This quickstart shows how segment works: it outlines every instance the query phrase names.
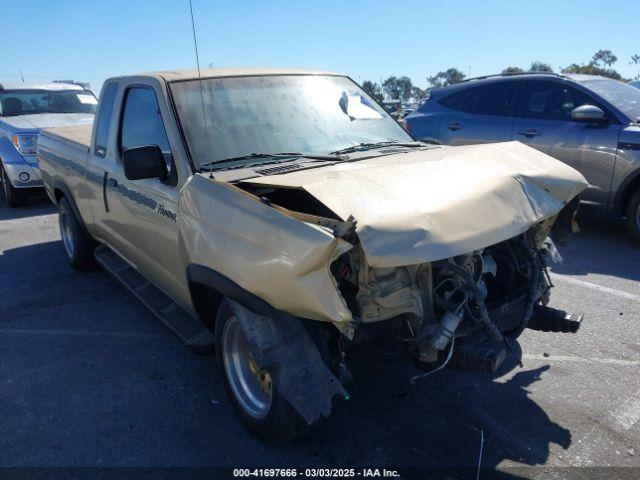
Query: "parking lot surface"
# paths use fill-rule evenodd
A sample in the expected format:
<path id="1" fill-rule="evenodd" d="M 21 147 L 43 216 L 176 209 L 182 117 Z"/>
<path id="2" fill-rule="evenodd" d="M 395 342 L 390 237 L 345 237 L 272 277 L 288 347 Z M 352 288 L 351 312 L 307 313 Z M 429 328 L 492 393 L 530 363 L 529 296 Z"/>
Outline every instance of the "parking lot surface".
<path id="1" fill-rule="evenodd" d="M 552 267 L 552 306 L 585 314 L 585 324 L 576 335 L 526 331 L 520 339 L 523 368 L 511 361 L 495 375 L 470 374 L 445 370 L 411 386 L 408 381 L 416 370 L 407 361 L 384 361 L 352 367 L 355 381 L 347 387 L 352 399 L 335 401 L 333 415 L 316 426 L 308 436 L 284 446 L 266 446 L 248 434 L 235 416 L 212 358 L 192 353 L 106 272 L 76 273 L 66 264 L 54 207 L 44 198 L 21 210 L 0 207 L 0 466 L 24 467 L 190 467 L 311 466 L 476 467 L 482 434 L 484 440 L 482 463 L 484 467 L 536 466 L 559 467 L 640 467 L 640 249 L 630 241 L 620 225 L 589 221 L 567 247 L 560 248 L 565 263 Z M 535 477 L 538 470 L 532 469 L 525 475 Z"/>

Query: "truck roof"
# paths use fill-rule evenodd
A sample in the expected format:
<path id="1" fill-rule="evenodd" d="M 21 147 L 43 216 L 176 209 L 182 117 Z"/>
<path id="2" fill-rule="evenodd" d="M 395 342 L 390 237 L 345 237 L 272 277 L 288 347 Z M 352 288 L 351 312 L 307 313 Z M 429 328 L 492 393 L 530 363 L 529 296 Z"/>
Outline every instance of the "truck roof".
<path id="1" fill-rule="evenodd" d="M 243 76 L 287 75 L 341 75 L 336 73 L 316 70 L 289 68 L 233 67 L 231 68 L 204 68 L 200 70 L 201 78 L 213 78 Z M 172 81 L 197 80 L 199 76 L 197 69 L 183 69 L 179 70 L 173 70 L 141 73 L 133 76 L 158 78 L 168 82 Z M 111 80 L 129 76 L 119 76 L 108 80 Z"/>
<path id="2" fill-rule="evenodd" d="M 85 90 L 84 87 L 78 84 L 62 82 L 33 83 L 18 82 L 4 82 L 0 84 L 0 91 L 3 90 Z"/>

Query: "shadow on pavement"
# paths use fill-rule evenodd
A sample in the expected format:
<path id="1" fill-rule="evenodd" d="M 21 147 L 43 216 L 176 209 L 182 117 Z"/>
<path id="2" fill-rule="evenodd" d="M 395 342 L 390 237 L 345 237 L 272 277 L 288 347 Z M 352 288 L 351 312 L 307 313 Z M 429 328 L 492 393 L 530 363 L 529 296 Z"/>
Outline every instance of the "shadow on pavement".
<path id="1" fill-rule="evenodd" d="M 569 430 L 551 420 L 544 410 L 529 397 L 529 387 L 540 379 L 550 366 L 521 370 L 504 380 L 499 378 L 516 366 L 516 360 L 512 357 L 496 375 L 470 374 L 446 369 L 413 385 L 408 380 L 416 371 L 406 360 L 374 364 L 353 369 L 355 382 L 347 386 L 352 400 L 336 402 L 333 415 L 318 426 L 307 439 L 298 442 L 297 446 L 312 454 L 329 455 L 333 465 L 390 465 L 407 468 L 409 473 L 414 469 L 435 469 L 443 473 L 450 471 L 460 475 L 454 478 L 475 478 L 482 434 L 484 439 L 482 468 L 492 470 L 505 461 L 512 461 L 529 466 L 545 465 L 549 457 L 551 443 L 566 449 L 570 446 L 572 437 Z M 521 478 L 508 472 L 502 472 L 497 476 L 483 476 L 483 478 Z"/>
<path id="2" fill-rule="evenodd" d="M 550 266 L 551 270 L 556 273 L 570 275 L 585 275 L 590 273 L 611 275 L 632 280 L 640 280 L 640 244 L 636 244 L 627 232 L 624 223 L 610 220 L 589 218 L 579 219 L 581 231 L 577 234 L 569 237 L 567 247 L 558 247 L 563 259 L 563 264 L 554 264 Z"/>
<path id="3" fill-rule="evenodd" d="M 5 220 L 10 220 L 56 213 L 56 207 L 51 202 L 44 192 L 31 193 L 29 202 L 26 206 L 13 208 L 7 206 L 4 200 L 4 194 L 0 189 L 0 221 Z"/>
<path id="4" fill-rule="evenodd" d="M 57 240 L 4 250 L 0 250 L 0 284 L 9 293 L 0 295 L 0 324 L 5 321 L 19 321 L 41 308 L 56 308 L 66 304 L 95 301 L 97 297 L 95 293 L 96 281 L 101 276 L 102 270 L 88 273 L 80 273 L 68 266 L 61 240 Z"/>

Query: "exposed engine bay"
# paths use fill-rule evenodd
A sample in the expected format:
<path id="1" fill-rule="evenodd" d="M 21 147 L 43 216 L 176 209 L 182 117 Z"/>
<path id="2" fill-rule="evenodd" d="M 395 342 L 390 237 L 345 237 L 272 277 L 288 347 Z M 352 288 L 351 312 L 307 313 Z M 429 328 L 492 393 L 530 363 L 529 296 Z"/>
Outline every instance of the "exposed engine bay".
<path id="1" fill-rule="evenodd" d="M 406 328 L 402 334 L 415 346 L 414 352 L 421 362 L 432 363 L 438 360 L 438 352 L 447 348 L 455 337 L 474 343 L 485 341 L 502 341 L 505 335 L 518 336 L 527 325 L 536 303 L 547 304 L 550 285 L 545 269 L 546 259 L 549 255 L 547 247 L 554 248 L 551 240 L 546 237 L 549 223 L 532 228 L 527 233 L 490 247 L 441 261 L 404 267 L 374 268 L 367 265 L 365 256 L 357 249 L 347 252 L 332 264 L 331 269 L 338 283 L 338 287 L 357 320 L 364 324 L 401 317 Z M 359 333 L 357 328 L 355 342 Z"/>

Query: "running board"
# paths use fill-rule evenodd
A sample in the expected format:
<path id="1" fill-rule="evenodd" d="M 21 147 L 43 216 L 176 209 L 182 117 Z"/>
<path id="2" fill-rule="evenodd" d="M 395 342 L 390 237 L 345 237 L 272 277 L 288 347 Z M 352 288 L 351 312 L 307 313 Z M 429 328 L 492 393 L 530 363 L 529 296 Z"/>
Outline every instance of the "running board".
<path id="1" fill-rule="evenodd" d="M 107 246 L 101 245 L 95 250 L 95 257 L 97 262 L 117 279 L 175 334 L 184 341 L 187 346 L 200 353 L 209 353 L 212 349 L 215 341 L 213 333 L 205 327 L 200 320 L 188 312 L 176 302 L 152 283 L 132 266 Z"/>

